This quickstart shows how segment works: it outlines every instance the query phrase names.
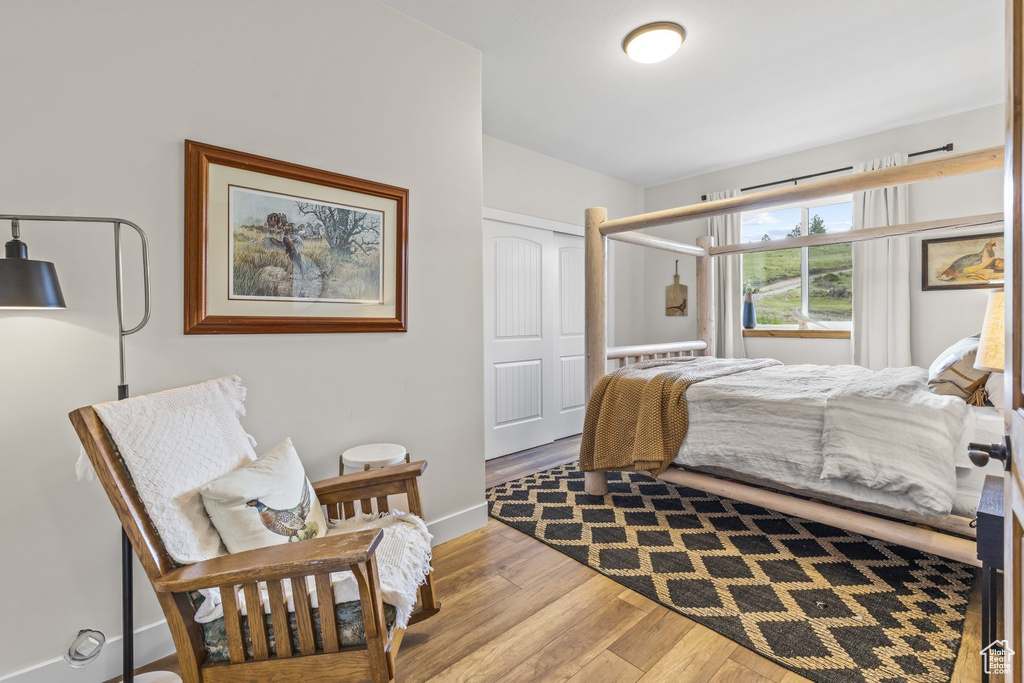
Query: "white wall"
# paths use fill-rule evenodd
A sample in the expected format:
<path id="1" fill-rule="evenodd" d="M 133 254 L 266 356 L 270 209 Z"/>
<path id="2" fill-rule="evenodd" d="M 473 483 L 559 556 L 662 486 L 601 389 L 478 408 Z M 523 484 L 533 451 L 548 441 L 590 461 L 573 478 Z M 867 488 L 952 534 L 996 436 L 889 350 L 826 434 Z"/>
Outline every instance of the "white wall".
<path id="1" fill-rule="evenodd" d="M 586 207 L 606 206 L 610 218 L 633 215 L 643 211 L 644 192 L 641 187 L 512 144 L 490 136 L 484 136 L 483 149 L 484 187 L 484 206 L 551 220 L 582 226 Z M 644 330 L 643 308 L 636 303 L 643 297 L 642 273 L 644 254 L 643 248 L 613 242 L 609 251 L 609 288 L 611 303 L 609 314 L 609 344 L 621 345 L 642 343 Z"/>
<path id="2" fill-rule="evenodd" d="M 699 202 L 701 195 L 711 191 L 734 189 L 865 161 L 898 151 L 909 153 L 953 142 L 956 151 L 969 151 L 1003 144 L 1004 113 L 1002 104 L 746 165 L 650 188 L 645 191 L 645 211 L 651 211 Z M 926 366 L 951 342 L 979 331 L 988 290 L 922 291 L 920 283 L 921 237 L 911 237 L 911 311 L 912 357 L 914 364 Z M 912 185 L 911 190 L 910 221 L 919 221 L 1002 211 L 1002 171 L 995 170 Z M 696 338 L 696 317 L 665 317 L 663 307 L 663 289 L 671 280 L 674 256 L 648 249 L 644 255 L 644 281 L 645 341 L 652 343 Z M 849 341 L 747 338 L 748 356 L 776 357 L 784 362 L 823 363 L 849 362 L 851 357 Z M 708 229 L 706 220 L 662 228 L 654 232 L 691 243 Z M 690 286 L 691 301 L 695 291 L 694 260 L 683 258 L 680 262 L 681 281 Z M 926 238 L 943 236 L 935 232 Z"/>
<path id="3" fill-rule="evenodd" d="M 481 156 L 480 56 L 475 50 L 371 1 L 181 0 L 171 3 L 125 0 L 13 0 L 0 5 L 0 24 L 13 28 L 0 43 L 0 87 L 6 101 L 0 135 L 0 213 L 13 212 L 123 216 L 144 226 L 152 240 L 153 320 L 128 343 L 131 387 L 135 395 L 227 374 L 240 374 L 249 388 L 247 427 L 265 450 L 291 435 L 312 479 L 335 475 L 340 451 L 361 442 L 394 440 L 430 463 L 423 482 L 428 521 L 451 517 L 433 528 L 441 537 L 456 535 L 485 522 L 482 431 Z M 113 398 L 117 378 L 110 235 L 105 227 L 24 225 L 22 231 L 34 258 L 56 261 L 69 309 L 52 313 L 0 314 L 5 360 L 0 387 L 0 542 L 3 607 L 0 611 L 0 677 L 62 654 L 79 627 L 99 628 L 111 636 L 119 633 L 119 526 L 98 484 L 75 482 L 73 466 L 79 446 L 65 414 L 79 406 Z M 183 144 L 186 138 L 410 188 L 409 332 L 404 334 L 182 336 Z M 75 673 L 60 663 L 34 679 L 100 681 L 120 672 L 115 656 L 109 668 L 98 664 Z M 140 574 L 136 613 L 139 626 L 162 618 L 151 590 Z"/>

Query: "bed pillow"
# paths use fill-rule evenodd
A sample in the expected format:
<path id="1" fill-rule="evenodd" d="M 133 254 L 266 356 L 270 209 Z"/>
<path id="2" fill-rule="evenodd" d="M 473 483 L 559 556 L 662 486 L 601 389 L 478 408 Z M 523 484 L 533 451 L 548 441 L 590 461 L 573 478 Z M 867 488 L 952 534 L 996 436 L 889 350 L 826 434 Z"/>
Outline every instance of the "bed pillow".
<path id="1" fill-rule="evenodd" d="M 932 392 L 941 395 L 957 396 L 967 401 L 984 385 L 990 372 L 975 369 L 974 365 L 980 341 L 980 334 L 960 340 L 942 352 L 929 368 L 928 386 Z"/>
<path id="2" fill-rule="evenodd" d="M 290 439 L 289 438 L 251 463 L 203 486 L 200 490 L 205 508 L 229 552 L 234 553 L 263 547 L 326 536 L 327 524 L 319 502 Z"/>

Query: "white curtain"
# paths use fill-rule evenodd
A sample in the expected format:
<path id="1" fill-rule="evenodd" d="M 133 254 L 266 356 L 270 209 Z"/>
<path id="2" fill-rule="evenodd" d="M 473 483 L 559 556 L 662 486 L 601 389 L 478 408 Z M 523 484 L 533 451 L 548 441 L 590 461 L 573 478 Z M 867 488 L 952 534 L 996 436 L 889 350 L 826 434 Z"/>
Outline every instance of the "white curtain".
<path id="1" fill-rule="evenodd" d="M 853 362 L 869 369 L 911 366 L 910 335 L 910 257 L 908 236 L 853 243 Z M 853 230 L 909 223 L 908 201 L 910 192 L 907 185 L 898 185 L 855 193 L 853 205 Z M 856 173 L 906 164 L 908 159 L 907 154 L 894 154 L 855 167 Z"/>
<path id="2" fill-rule="evenodd" d="M 742 331 L 741 316 L 742 300 L 742 277 L 740 255 L 730 255 L 714 258 L 714 293 L 715 301 L 714 314 L 715 318 L 714 355 L 721 358 L 746 358 Z M 740 214 L 721 215 L 709 218 L 709 233 L 714 239 L 716 245 L 739 244 L 742 239 Z M 708 194 L 709 200 L 717 200 L 740 195 L 740 190 L 727 190 Z"/>

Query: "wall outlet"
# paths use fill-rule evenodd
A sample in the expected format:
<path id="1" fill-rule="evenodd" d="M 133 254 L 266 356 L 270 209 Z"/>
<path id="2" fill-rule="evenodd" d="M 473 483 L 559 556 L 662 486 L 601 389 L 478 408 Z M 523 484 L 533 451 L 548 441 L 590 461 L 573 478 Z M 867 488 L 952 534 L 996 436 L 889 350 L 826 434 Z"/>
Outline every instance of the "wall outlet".
<path id="1" fill-rule="evenodd" d="M 65 661 L 74 668 L 81 668 L 93 661 L 100 653 L 105 642 L 105 635 L 100 631 L 89 629 L 82 629 L 76 636 L 64 657 Z"/>

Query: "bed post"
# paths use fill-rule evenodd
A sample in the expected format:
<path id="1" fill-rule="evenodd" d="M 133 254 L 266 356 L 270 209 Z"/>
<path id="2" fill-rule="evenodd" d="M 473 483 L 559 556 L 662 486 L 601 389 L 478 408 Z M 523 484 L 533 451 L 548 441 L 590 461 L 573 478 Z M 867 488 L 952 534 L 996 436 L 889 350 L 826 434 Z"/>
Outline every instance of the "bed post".
<path id="1" fill-rule="evenodd" d="M 606 264 L 607 237 L 601 234 L 600 225 L 607 219 L 607 210 L 602 207 L 591 207 L 585 211 L 585 329 L 586 377 L 588 397 L 606 372 L 606 313 L 607 309 Z M 607 493 L 607 473 L 602 471 L 585 472 L 585 492 L 594 495 L 603 495 Z"/>
<path id="2" fill-rule="evenodd" d="M 711 356 L 715 355 L 715 330 L 714 313 L 715 307 L 713 282 L 714 278 L 714 269 L 713 258 L 708 251 L 714 244 L 714 238 L 710 236 L 699 236 L 697 240 L 697 245 L 705 249 L 705 255 L 697 257 L 696 270 L 696 279 L 697 299 L 696 303 L 698 334 L 698 339 L 706 342 L 707 346 L 702 355 Z"/>

